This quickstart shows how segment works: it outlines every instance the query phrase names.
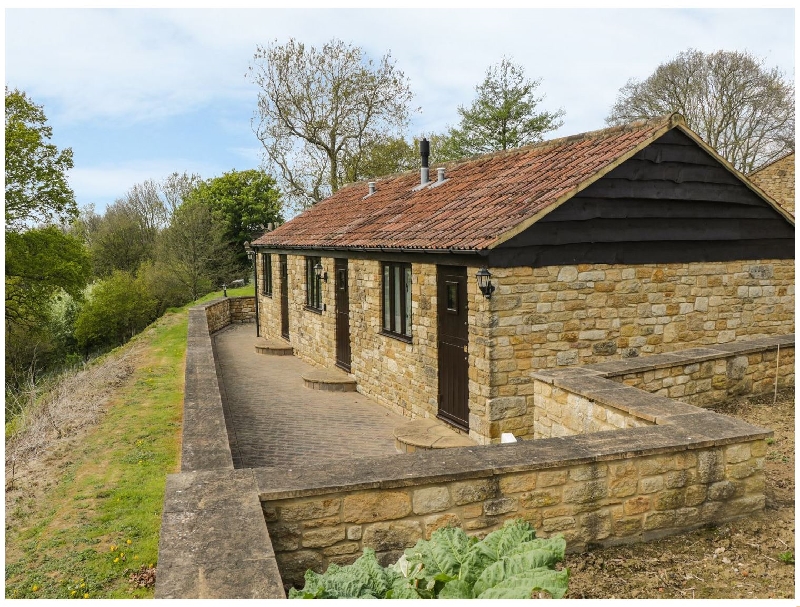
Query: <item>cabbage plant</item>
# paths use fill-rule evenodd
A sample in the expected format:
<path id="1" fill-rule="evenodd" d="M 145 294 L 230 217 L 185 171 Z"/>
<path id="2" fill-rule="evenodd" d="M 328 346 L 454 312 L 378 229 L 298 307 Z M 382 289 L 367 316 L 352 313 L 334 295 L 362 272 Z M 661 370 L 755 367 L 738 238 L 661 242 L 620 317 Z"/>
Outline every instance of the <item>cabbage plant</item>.
<path id="1" fill-rule="evenodd" d="M 555 565 L 563 560 L 566 543 L 562 537 L 536 538 L 534 529 L 524 520 L 514 520 L 480 540 L 467 536 L 462 529 L 449 527 L 435 531 L 429 540 L 419 540 L 415 546 L 406 550 L 398 562 L 385 568 L 380 565 L 373 550 L 365 547 L 363 555 L 351 565 L 343 566 L 331 564 L 326 572 L 320 575 L 308 569 L 305 576 L 305 585 L 302 590 L 290 589 L 289 598 L 394 598 L 398 599 L 447 598 L 511 599 L 538 596 L 563 597 L 567 590 L 569 569 L 555 570 Z"/>

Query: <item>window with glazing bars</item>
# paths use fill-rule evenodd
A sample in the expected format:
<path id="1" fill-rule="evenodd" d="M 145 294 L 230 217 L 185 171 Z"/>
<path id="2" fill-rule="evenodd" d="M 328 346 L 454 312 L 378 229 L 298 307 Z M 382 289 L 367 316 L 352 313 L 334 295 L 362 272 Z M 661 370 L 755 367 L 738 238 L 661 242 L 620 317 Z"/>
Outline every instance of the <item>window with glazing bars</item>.
<path id="1" fill-rule="evenodd" d="M 317 263 L 321 263 L 321 257 L 306 257 L 306 297 L 307 295 L 306 305 L 312 309 L 322 310 L 321 289 L 321 279 L 317 277 L 314 268 Z"/>
<path id="2" fill-rule="evenodd" d="M 411 283 L 412 279 L 411 264 L 405 263 L 393 263 L 385 262 L 383 266 L 383 331 L 406 337 L 411 337 Z"/>
<path id="3" fill-rule="evenodd" d="M 262 293 L 267 296 L 272 296 L 272 263 L 271 254 L 264 253 L 262 256 L 262 271 L 263 275 L 262 288 Z"/>

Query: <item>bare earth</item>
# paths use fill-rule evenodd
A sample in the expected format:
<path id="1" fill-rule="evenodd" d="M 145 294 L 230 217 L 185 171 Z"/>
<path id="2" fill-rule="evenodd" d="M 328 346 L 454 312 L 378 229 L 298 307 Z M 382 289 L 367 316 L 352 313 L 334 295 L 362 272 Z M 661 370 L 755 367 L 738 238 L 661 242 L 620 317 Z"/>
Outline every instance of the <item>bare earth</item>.
<path id="1" fill-rule="evenodd" d="M 794 391 L 778 393 L 778 402 L 773 405 L 773 395 L 744 398 L 713 408 L 716 412 L 733 416 L 758 426 L 774 429 L 773 442 L 769 445 L 765 463 L 766 479 L 766 509 L 763 515 L 645 544 L 594 550 L 587 553 L 567 555 L 565 564 L 570 570 L 569 591 L 565 598 L 696 598 L 747 598 L 751 599 L 795 598 L 794 437 Z"/>

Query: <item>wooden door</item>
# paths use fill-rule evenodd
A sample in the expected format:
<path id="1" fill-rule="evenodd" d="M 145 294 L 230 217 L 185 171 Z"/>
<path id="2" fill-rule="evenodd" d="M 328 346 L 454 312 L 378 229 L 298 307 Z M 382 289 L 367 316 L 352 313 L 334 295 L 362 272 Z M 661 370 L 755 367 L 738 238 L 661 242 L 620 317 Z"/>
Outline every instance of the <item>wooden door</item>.
<path id="1" fill-rule="evenodd" d="M 438 416 L 448 422 L 463 429 L 468 429 L 469 410 L 468 405 L 468 372 L 467 275 L 465 267 L 447 266 L 437 266 L 438 373 L 439 405 Z"/>
<path id="2" fill-rule="evenodd" d="M 280 276 L 281 300 L 281 336 L 289 341 L 289 295 L 287 255 L 282 254 L 279 256 Z"/>
<path id="3" fill-rule="evenodd" d="M 336 259 L 335 260 L 335 275 L 336 337 L 336 365 L 349 373 L 351 369 L 351 359 L 349 301 L 348 278 L 348 259 Z"/>

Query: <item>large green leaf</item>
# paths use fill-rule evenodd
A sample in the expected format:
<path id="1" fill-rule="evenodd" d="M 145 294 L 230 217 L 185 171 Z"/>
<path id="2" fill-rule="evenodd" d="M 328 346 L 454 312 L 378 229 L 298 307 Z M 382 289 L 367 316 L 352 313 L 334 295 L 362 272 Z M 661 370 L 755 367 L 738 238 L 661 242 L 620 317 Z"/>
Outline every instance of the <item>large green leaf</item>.
<path id="1" fill-rule="evenodd" d="M 321 575 L 309 570 L 305 574 L 306 585 L 300 592 L 290 593 L 289 598 L 382 598 L 392 585 L 396 575 L 392 572 L 380 566 L 373 550 L 365 549 L 364 554 L 351 565 L 344 567 L 340 567 L 335 564 L 331 564 L 325 573 Z"/>
<path id="2" fill-rule="evenodd" d="M 480 544 L 482 550 L 494 561 L 500 560 L 504 555 L 509 553 L 514 547 L 524 542 L 533 541 L 536 537 L 535 531 L 529 523 L 521 519 L 517 519 L 512 521 L 507 521 L 503 527 L 487 535 Z"/>
<path id="3" fill-rule="evenodd" d="M 501 581 L 477 595 L 478 599 L 518 599 L 531 598 L 534 593 L 540 591 L 546 591 L 554 598 L 562 598 L 566 592 L 568 584 L 568 570 L 557 571 L 542 568 L 530 571 L 522 572 Z"/>
<path id="4" fill-rule="evenodd" d="M 465 581 L 456 579 L 447 582 L 439 593 L 437 598 L 442 599 L 469 599 L 473 598 L 472 589 L 472 585 Z"/>
<path id="5" fill-rule="evenodd" d="M 522 573 L 529 572 L 536 569 L 546 569 L 554 566 L 560 559 L 558 555 L 548 550 L 536 549 L 509 556 L 494 563 L 485 569 L 475 583 L 473 591 L 476 596 L 480 596 L 485 590 L 496 586 L 505 580 Z"/>
<path id="6" fill-rule="evenodd" d="M 471 549 L 477 540 L 466 535 L 462 529 L 449 527 L 437 530 L 432 535 L 430 540 L 419 540 L 415 546 L 406 550 L 405 555 L 410 568 L 422 564 L 421 572 L 425 579 L 445 582 L 460 578 L 463 564 L 470 559 Z"/>

